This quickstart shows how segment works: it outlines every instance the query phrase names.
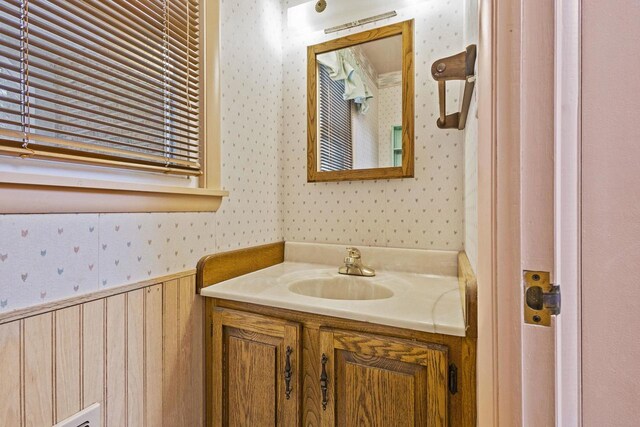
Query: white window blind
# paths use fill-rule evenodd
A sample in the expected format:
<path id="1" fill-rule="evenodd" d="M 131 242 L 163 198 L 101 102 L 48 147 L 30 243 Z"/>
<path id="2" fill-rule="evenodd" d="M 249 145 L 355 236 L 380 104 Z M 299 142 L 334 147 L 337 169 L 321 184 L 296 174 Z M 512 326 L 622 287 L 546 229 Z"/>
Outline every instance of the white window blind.
<path id="1" fill-rule="evenodd" d="M 71 0 L 59 1 L 37 0 L 0 0 L 0 154 L 42 159 L 76 162 L 113 167 L 121 167 L 185 175 L 201 175 L 201 72 L 200 9 L 199 0 Z"/>
<path id="2" fill-rule="evenodd" d="M 353 166 L 353 150 L 351 116 L 351 102 L 343 99 L 343 95 L 345 91 L 344 80 L 335 81 L 330 78 L 328 67 L 320 63 L 319 68 L 319 131 L 320 171 L 352 170 Z"/>

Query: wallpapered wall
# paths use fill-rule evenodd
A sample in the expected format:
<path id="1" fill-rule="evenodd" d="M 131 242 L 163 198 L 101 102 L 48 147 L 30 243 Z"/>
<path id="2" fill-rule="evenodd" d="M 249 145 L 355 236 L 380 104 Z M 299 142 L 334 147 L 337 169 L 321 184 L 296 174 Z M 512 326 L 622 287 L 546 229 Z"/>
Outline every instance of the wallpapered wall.
<path id="1" fill-rule="evenodd" d="M 477 88 L 476 84 L 464 134 L 464 153 L 465 223 L 465 238 L 464 247 L 473 268 L 477 272 L 478 246 L 478 166 L 477 149 L 478 143 Z M 465 0 L 464 23 L 464 46 L 471 44 L 477 44 L 479 39 L 479 29 L 478 0 Z"/>
<path id="2" fill-rule="evenodd" d="M 205 254 L 281 240 L 345 243 L 459 250 L 464 246 L 464 146 L 462 132 L 437 130 L 437 86 L 428 73 L 431 61 L 462 49 L 463 0 L 424 2 L 415 16 L 399 16 L 395 21 L 416 18 L 416 178 L 401 180 L 306 184 L 306 39 L 288 33 L 286 26 L 287 0 L 223 0 L 221 4 L 222 22 L 222 182 L 230 194 L 217 213 L 87 214 L 51 215 L 0 215 L 0 312 L 16 309 L 135 282 L 194 267 L 198 259 Z M 449 106 L 458 106 L 459 91 L 450 89 Z"/>
<path id="3" fill-rule="evenodd" d="M 231 192 L 217 213 L 94 214 L 66 215 L 0 215 L 0 312 L 11 310 L 139 281 L 196 267 L 197 260 L 205 254 L 281 240 L 282 209 L 279 205 L 279 145 L 282 117 L 282 45 L 280 35 L 282 12 L 279 0 L 222 1 L 222 99 L 222 185 Z"/>
<path id="4" fill-rule="evenodd" d="M 421 2 L 412 15 L 402 13 L 394 19 L 377 22 L 375 27 L 415 17 L 415 61 L 416 67 L 415 122 L 416 140 L 415 175 L 414 179 L 333 183 L 306 183 L 306 45 L 320 42 L 329 38 L 323 35 L 304 37 L 284 29 L 284 125 L 282 147 L 283 172 L 284 234 L 286 240 L 392 246 L 458 250 L 464 248 L 464 216 L 463 136 L 461 131 L 437 129 L 435 124 L 438 113 L 437 85 L 430 75 L 430 64 L 437 59 L 459 52 L 463 47 L 463 0 Z M 452 110 L 458 106 L 459 90 L 455 88 L 450 90 L 449 104 Z M 374 23 L 365 26 L 331 35 L 332 38 L 372 28 Z"/>

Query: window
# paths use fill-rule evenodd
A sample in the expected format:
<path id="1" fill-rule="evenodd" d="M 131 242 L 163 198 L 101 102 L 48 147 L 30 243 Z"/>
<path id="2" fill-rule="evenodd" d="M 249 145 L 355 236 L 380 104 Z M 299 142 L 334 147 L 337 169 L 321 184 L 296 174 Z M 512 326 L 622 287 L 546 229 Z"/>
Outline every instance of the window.
<path id="1" fill-rule="evenodd" d="M 203 27 L 205 2 L 198 0 L 124 0 L 106 1 L 0 0 L 0 155 L 21 158 L 107 167 L 116 170 L 133 170 L 146 173 L 190 177 L 191 182 L 201 183 L 204 172 L 205 113 Z"/>
<path id="2" fill-rule="evenodd" d="M 319 131 L 320 171 L 328 171 L 349 170 L 353 168 L 353 154 L 351 108 L 351 102 L 343 99 L 343 95 L 345 91 L 344 80 L 335 81 L 330 78 L 328 67 L 320 63 L 319 68 Z"/>

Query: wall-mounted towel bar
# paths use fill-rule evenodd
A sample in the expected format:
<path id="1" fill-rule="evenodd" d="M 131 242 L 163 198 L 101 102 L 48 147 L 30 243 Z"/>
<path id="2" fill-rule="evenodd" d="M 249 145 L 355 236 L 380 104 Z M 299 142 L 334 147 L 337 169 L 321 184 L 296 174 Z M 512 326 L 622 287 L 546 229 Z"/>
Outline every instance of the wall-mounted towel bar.
<path id="1" fill-rule="evenodd" d="M 440 115 L 437 121 L 437 126 L 442 129 L 457 129 L 461 130 L 465 128 L 473 91 L 475 84 L 475 77 L 474 73 L 476 57 L 476 45 L 469 45 L 464 52 L 445 58 L 435 61 L 431 68 L 433 78 L 438 81 L 439 97 Z M 447 115 L 446 112 L 446 80 L 464 80 L 465 82 L 461 111 Z"/>

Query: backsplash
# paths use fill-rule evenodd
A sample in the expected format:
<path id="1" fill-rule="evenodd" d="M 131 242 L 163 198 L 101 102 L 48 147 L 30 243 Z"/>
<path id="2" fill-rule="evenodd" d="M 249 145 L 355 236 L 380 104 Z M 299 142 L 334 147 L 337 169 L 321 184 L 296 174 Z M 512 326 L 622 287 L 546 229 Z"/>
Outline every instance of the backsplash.
<path id="1" fill-rule="evenodd" d="M 240 2 L 223 1 L 221 5 L 222 31 L 222 118 L 222 184 L 230 193 L 217 213 L 89 214 L 42 215 L 0 215 L 0 312 L 7 311 L 92 292 L 194 268 L 199 258 L 206 254 L 282 240 L 281 211 L 279 204 L 279 143 L 281 124 L 282 75 L 281 46 L 279 31 L 282 14 L 279 0 L 244 0 Z"/>
<path id="2" fill-rule="evenodd" d="M 372 24 L 313 40 L 283 31 L 284 57 L 284 123 L 282 147 L 284 222 L 284 237 L 289 241 L 370 245 L 417 248 L 458 250 L 463 248 L 464 240 L 464 191 L 463 158 L 464 142 L 462 132 L 454 130 L 440 130 L 436 126 L 438 111 L 437 84 L 430 75 L 430 64 L 440 57 L 448 56 L 463 49 L 463 0 L 452 0 L 439 2 L 423 2 L 415 7 L 416 13 L 410 16 L 402 12 L 395 18 L 378 22 L 374 26 L 381 26 L 415 17 L 415 40 L 416 82 L 415 106 L 416 112 L 415 129 L 416 167 L 414 179 L 328 183 L 306 183 L 306 45 L 372 28 Z M 457 108 L 459 95 L 457 90 L 450 90 L 448 102 L 452 109 Z"/>

